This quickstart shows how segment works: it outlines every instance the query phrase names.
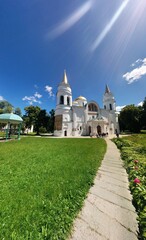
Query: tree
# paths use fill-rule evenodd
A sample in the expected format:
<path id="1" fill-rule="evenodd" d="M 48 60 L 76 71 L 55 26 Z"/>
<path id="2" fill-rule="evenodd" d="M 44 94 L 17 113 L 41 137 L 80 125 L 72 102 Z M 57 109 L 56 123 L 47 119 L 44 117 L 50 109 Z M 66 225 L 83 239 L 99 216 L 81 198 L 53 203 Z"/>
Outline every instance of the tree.
<path id="1" fill-rule="evenodd" d="M 49 116 L 48 129 L 49 132 L 54 132 L 54 127 L 55 115 L 55 111 L 53 108 L 49 113 Z"/>
<path id="2" fill-rule="evenodd" d="M 24 108 L 25 112 L 25 115 L 23 117 L 24 122 L 26 127 L 31 128 L 32 124 L 34 126 L 34 130 L 36 130 L 37 131 L 37 135 L 38 133 L 38 117 L 41 110 L 41 108 L 37 106 L 28 106 L 30 107 L 26 107 Z"/>
<path id="3" fill-rule="evenodd" d="M 18 106 L 17 109 L 16 107 L 14 113 L 20 116 L 22 116 L 21 110 Z"/>
<path id="4" fill-rule="evenodd" d="M 137 107 L 133 105 L 128 105 L 122 109 L 120 113 L 119 120 L 120 128 L 122 131 L 129 130 L 131 132 L 137 133 L 140 132 L 141 128 L 141 120 L 142 112 L 141 108 Z"/>
<path id="5" fill-rule="evenodd" d="M 3 109 L 3 113 L 12 113 L 13 111 L 13 107 L 9 106 L 8 106 Z"/>
<path id="6" fill-rule="evenodd" d="M 11 104 L 7 101 L 0 101 L 0 113 L 11 113 L 13 111 L 13 107 L 12 104 Z"/>
<path id="7" fill-rule="evenodd" d="M 143 130 L 144 129 L 146 129 L 146 97 L 145 97 L 142 108 L 142 115 L 141 120 Z"/>
<path id="8" fill-rule="evenodd" d="M 32 124 L 34 127 L 34 131 L 36 131 L 38 135 L 40 130 L 41 131 L 43 129 L 49 132 L 53 132 L 54 130 L 54 119 L 55 111 L 53 109 L 49 112 L 49 116 L 46 111 L 46 110 L 43 109 L 43 111 L 40 107 L 36 106 L 29 106 L 24 109 L 25 111 L 25 115 L 23 117 L 24 122 L 26 127 L 31 128 Z"/>
<path id="9" fill-rule="evenodd" d="M 40 131 L 40 129 L 44 129 L 42 128 L 46 129 L 47 132 L 48 120 L 49 122 L 49 117 L 46 111 L 47 110 L 40 110 L 39 114 L 38 115 L 38 120 L 36 124 L 35 128 L 38 134 Z"/>

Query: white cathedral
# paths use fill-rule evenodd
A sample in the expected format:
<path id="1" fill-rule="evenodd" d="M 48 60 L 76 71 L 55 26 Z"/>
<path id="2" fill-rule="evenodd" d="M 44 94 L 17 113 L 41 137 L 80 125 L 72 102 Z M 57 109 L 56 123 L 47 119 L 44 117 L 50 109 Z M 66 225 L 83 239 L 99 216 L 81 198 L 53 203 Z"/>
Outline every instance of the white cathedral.
<path id="1" fill-rule="evenodd" d="M 108 86 L 106 84 L 105 92 L 103 96 L 103 108 L 100 108 L 96 101 L 87 101 L 86 97 L 80 96 L 73 101 L 72 100 L 72 91 L 67 78 L 66 72 L 64 71 L 63 79 L 58 86 L 57 95 L 57 102 L 55 112 L 55 125 L 54 136 L 62 137 L 65 136 L 101 136 L 106 134 L 110 135 L 115 134 L 116 131 L 119 132 L 118 114 L 117 115 L 116 110 L 115 99 Z"/>

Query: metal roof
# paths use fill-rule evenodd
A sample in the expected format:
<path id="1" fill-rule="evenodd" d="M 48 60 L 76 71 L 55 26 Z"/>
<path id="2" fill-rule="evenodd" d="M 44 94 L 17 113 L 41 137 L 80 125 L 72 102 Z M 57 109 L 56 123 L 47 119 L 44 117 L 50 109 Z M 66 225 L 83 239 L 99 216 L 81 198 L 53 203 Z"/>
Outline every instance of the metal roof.
<path id="1" fill-rule="evenodd" d="M 12 123 L 21 123 L 23 120 L 20 116 L 12 113 L 6 113 L 4 114 L 0 114 L 0 122 L 3 123 L 9 123 L 7 122 Z"/>
<path id="2" fill-rule="evenodd" d="M 80 96 L 76 98 L 75 101 L 80 100 L 86 101 L 88 99 L 84 98 L 86 97 Z"/>

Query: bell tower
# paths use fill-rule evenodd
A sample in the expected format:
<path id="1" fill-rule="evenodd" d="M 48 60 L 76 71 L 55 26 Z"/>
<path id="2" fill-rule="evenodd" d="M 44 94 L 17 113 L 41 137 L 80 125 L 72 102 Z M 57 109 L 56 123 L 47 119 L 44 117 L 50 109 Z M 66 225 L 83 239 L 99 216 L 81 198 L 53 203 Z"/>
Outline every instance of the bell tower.
<path id="1" fill-rule="evenodd" d="M 103 98 L 103 102 L 104 108 L 105 110 L 116 111 L 115 99 L 108 86 L 109 85 L 106 85 L 105 92 Z"/>
<path id="2" fill-rule="evenodd" d="M 71 105 L 72 107 L 72 92 L 69 84 L 68 81 L 65 69 L 64 72 L 63 79 L 58 86 L 57 97 L 57 103 L 56 110 L 59 109 L 68 109 Z"/>
<path id="3" fill-rule="evenodd" d="M 54 135 L 57 136 L 67 136 L 68 132 L 67 131 L 69 124 L 70 121 L 71 123 L 71 116 L 72 98 L 72 91 L 68 82 L 66 71 L 64 71 L 63 79 L 62 80 L 58 86 L 57 93 L 57 100 L 55 114 L 55 128 Z"/>

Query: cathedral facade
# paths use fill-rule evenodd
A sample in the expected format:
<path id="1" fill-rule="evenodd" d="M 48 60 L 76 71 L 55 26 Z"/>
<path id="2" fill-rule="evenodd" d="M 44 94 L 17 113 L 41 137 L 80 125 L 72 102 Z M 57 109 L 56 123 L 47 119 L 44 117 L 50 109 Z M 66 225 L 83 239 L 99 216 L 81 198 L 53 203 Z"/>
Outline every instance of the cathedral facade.
<path id="1" fill-rule="evenodd" d="M 105 92 L 103 96 L 103 108 L 100 108 L 96 101 L 87 101 L 86 97 L 80 96 L 73 101 L 72 100 L 72 91 L 67 78 L 66 72 L 64 72 L 63 79 L 58 86 L 57 95 L 57 102 L 55 112 L 55 125 L 54 136 L 62 137 L 67 136 L 102 136 L 106 134 L 111 135 L 116 133 L 114 132 L 119 132 L 119 128 L 118 117 L 116 110 L 115 99 L 108 86 L 106 84 Z"/>

